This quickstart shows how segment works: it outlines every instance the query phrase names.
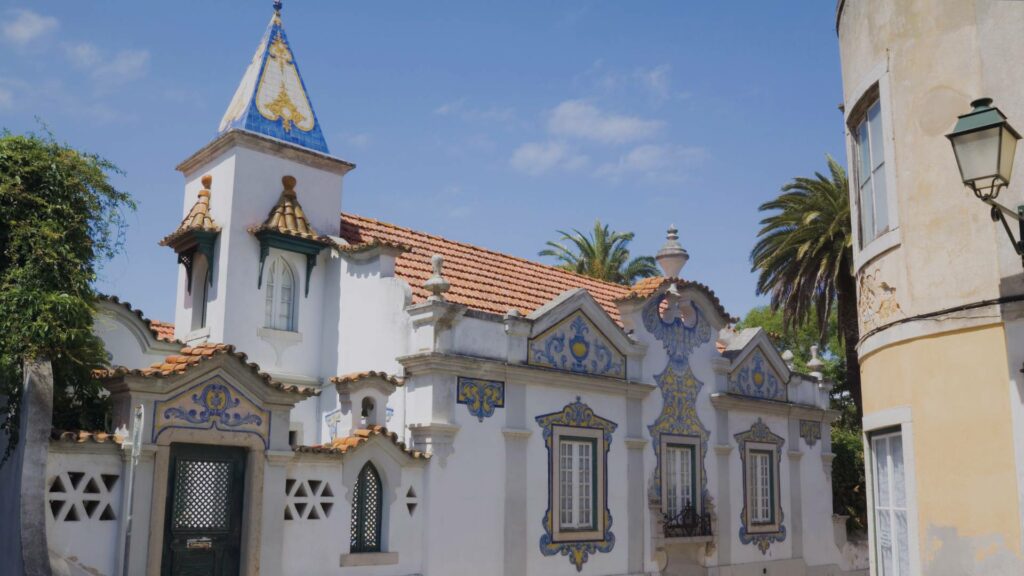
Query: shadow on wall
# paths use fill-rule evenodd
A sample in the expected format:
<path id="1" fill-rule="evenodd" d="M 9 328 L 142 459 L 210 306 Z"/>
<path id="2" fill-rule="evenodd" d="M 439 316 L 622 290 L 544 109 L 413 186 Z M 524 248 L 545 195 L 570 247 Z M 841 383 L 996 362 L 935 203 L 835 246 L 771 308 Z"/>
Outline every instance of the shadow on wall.
<path id="1" fill-rule="evenodd" d="M 977 536 L 961 536 L 957 528 L 929 526 L 922 562 L 925 567 L 924 572 L 930 576 L 961 576 L 967 574 L 975 574 L 989 576 L 1018 576 L 1024 573 L 1024 559 L 1009 550 L 1001 535 Z"/>

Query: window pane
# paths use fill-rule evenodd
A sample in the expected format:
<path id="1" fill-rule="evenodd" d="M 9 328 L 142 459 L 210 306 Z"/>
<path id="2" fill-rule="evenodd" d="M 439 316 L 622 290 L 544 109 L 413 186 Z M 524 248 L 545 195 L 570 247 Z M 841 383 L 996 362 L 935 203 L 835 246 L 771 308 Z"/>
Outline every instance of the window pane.
<path id="1" fill-rule="evenodd" d="M 288 267 L 282 264 L 281 271 L 280 292 L 278 306 L 278 323 L 277 328 L 281 330 L 292 330 L 293 277 Z"/>
<path id="2" fill-rule="evenodd" d="M 894 549 L 898 559 L 896 563 L 899 567 L 899 572 L 900 576 L 910 576 L 909 563 L 909 549 L 907 519 L 906 511 L 894 511 L 896 523 L 896 541 Z"/>
<path id="3" fill-rule="evenodd" d="M 578 527 L 589 527 L 592 523 L 592 472 L 591 443 L 577 443 L 579 487 L 578 485 L 579 505 Z"/>
<path id="4" fill-rule="evenodd" d="M 665 467 L 667 495 L 666 493 L 667 512 L 672 516 L 677 515 L 680 509 L 679 498 L 680 486 L 679 461 L 679 453 L 678 449 L 669 447 L 665 454 Z"/>
<path id="5" fill-rule="evenodd" d="M 871 181 L 873 189 L 874 211 L 876 237 L 889 229 L 888 212 L 888 201 L 886 185 L 886 169 L 885 165 L 880 165 L 875 171 L 872 176 Z"/>
<path id="6" fill-rule="evenodd" d="M 573 448 L 572 443 L 566 442 L 562 442 L 559 447 L 560 463 L 560 496 L 559 500 L 560 518 L 560 523 L 562 527 L 573 527 L 573 507 L 572 503 L 573 495 L 573 459 L 572 454 Z"/>
<path id="7" fill-rule="evenodd" d="M 869 179 L 872 167 L 871 160 L 868 127 L 867 120 L 861 122 L 856 131 L 858 156 L 858 173 L 858 186 L 863 187 L 864 183 Z"/>
<path id="8" fill-rule="evenodd" d="M 884 136 L 880 111 L 880 102 L 876 102 L 869 110 L 867 116 L 868 131 L 870 138 L 871 163 L 869 167 L 873 170 L 884 162 L 884 153 L 883 134 Z"/>
<path id="9" fill-rule="evenodd" d="M 874 439 L 875 453 L 874 457 L 875 463 L 875 482 L 878 488 L 877 501 L 877 506 L 886 507 L 890 506 L 890 492 L 888 442 L 887 438 Z"/>
<path id="10" fill-rule="evenodd" d="M 892 505 L 895 507 L 906 508 L 906 502 L 904 472 L 902 441 L 901 435 L 890 438 L 889 442 L 893 471 L 893 492 Z"/>
<path id="11" fill-rule="evenodd" d="M 893 569 L 893 555 L 891 521 L 890 512 L 886 511 L 879 511 L 877 515 L 876 530 L 878 541 L 878 563 L 881 569 L 881 575 L 886 576 L 891 576 L 894 574 Z"/>
<path id="12" fill-rule="evenodd" d="M 274 328 L 274 314 L 273 310 L 274 298 L 274 279 L 276 272 L 277 265 L 276 261 L 272 263 L 266 278 L 265 295 L 265 316 L 264 327 Z"/>
<path id="13" fill-rule="evenodd" d="M 693 506 L 693 497 L 692 493 L 693 489 L 692 482 L 692 449 L 687 448 L 680 450 L 681 470 L 680 469 L 681 483 L 681 503 L 683 507 L 689 506 Z"/>
<path id="14" fill-rule="evenodd" d="M 859 193 L 860 199 L 859 206 L 860 224 L 862 247 L 875 238 L 874 205 L 872 187 L 872 181 L 869 179 L 863 183 Z"/>

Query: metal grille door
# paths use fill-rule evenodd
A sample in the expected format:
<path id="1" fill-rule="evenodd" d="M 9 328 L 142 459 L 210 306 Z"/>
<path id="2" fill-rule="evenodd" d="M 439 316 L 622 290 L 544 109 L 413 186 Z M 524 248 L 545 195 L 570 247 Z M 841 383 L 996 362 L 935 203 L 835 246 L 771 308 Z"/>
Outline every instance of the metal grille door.
<path id="1" fill-rule="evenodd" d="M 242 503 L 244 494 L 246 453 L 243 449 L 204 445 L 174 444 L 171 448 L 162 569 L 162 576 L 235 576 L 239 573 Z"/>

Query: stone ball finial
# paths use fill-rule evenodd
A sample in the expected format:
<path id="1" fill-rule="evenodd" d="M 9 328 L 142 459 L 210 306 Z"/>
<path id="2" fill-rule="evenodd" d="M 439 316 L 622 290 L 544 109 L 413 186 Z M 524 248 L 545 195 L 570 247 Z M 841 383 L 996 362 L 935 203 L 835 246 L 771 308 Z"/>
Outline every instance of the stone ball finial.
<path id="1" fill-rule="evenodd" d="M 665 277 L 670 278 L 677 278 L 690 257 L 687 252 L 678 241 L 678 230 L 673 224 L 667 229 L 666 241 L 655 257 L 658 264 L 661 268 Z"/>
<path id="2" fill-rule="evenodd" d="M 213 178 L 212 179 L 212 175 L 207 174 L 207 175 L 202 176 L 201 181 L 202 185 L 204 189 L 208 189 L 211 187 Z"/>
<path id="3" fill-rule="evenodd" d="M 450 288 L 449 282 L 442 276 L 443 258 L 440 254 L 434 254 L 431 259 L 433 275 L 425 282 L 424 287 L 432 294 L 427 301 L 440 302 L 445 300 L 443 294 L 447 292 Z"/>
<path id="4" fill-rule="evenodd" d="M 781 353 L 781 358 L 789 369 L 792 370 L 794 369 L 794 354 L 791 350 L 787 349 Z"/>

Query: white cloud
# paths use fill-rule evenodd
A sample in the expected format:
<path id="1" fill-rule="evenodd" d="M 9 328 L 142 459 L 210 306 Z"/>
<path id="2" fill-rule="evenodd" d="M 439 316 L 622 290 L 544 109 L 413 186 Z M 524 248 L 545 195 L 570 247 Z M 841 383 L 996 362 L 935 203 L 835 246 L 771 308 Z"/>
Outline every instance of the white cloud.
<path id="1" fill-rule="evenodd" d="M 2 87 L 0 87 L 0 110 L 10 109 L 13 108 L 14 102 L 14 96 L 12 91 Z"/>
<path id="2" fill-rule="evenodd" d="M 636 74 L 644 87 L 658 100 L 665 100 L 669 98 L 671 94 L 670 78 L 671 68 L 669 64 L 663 64 L 650 69 L 637 69 Z"/>
<path id="3" fill-rule="evenodd" d="M 561 142 L 547 142 L 541 143 L 533 142 L 521 145 L 513 152 L 510 162 L 513 168 L 530 175 L 539 175 L 557 168 L 573 171 L 584 167 L 590 162 L 587 157 L 574 152 Z"/>
<path id="4" fill-rule="evenodd" d="M 7 21 L 0 28 L 3 38 L 8 42 L 19 45 L 25 45 L 53 30 L 60 25 L 56 18 L 42 15 L 27 9 L 16 9 L 8 12 Z"/>
<path id="5" fill-rule="evenodd" d="M 102 88 L 117 86 L 144 76 L 148 70 L 150 55 L 147 50 L 126 49 L 109 56 L 94 44 L 87 42 L 65 45 L 65 54 L 68 59 L 76 68 L 88 72 L 92 79 Z"/>
<path id="6" fill-rule="evenodd" d="M 493 106 L 484 108 L 475 107 L 467 105 L 467 98 L 461 98 L 461 99 L 443 104 L 434 109 L 433 114 L 440 116 L 448 116 L 457 117 L 467 121 L 476 121 L 506 123 L 515 119 L 515 113 L 514 108 Z"/>
<path id="7" fill-rule="evenodd" d="M 625 143 L 649 138 L 658 132 L 662 126 L 662 122 L 635 117 L 605 113 L 592 104 L 582 100 L 569 100 L 561 103 L 554 109 L 549 119 L 548 128 L 551 133 L 556 135 L 586 139 L 606 143 Z"/>
<path id="8" fill-rule="evenodd" d="M 688 169 L 703 161 L 706 156 L 704 149 L 697 147 L 667 146 L 646 144 L 635 147 L 615 161 L 599 166 L 595 172 L 596 176 L 614 181 L 626 176 L 638 176 L 657 181 L 678 181 L 683 179 Z"/>
<path id="9" fill-rule="evenodd" d="M 86 69 L 91 68 L 99 64 L 101 57 L 99 49 L 93 44 L 86 42 L 75 44 L 70 44 L 65 46 L 65 54 L 73 65 L 81 69 Z"/>

